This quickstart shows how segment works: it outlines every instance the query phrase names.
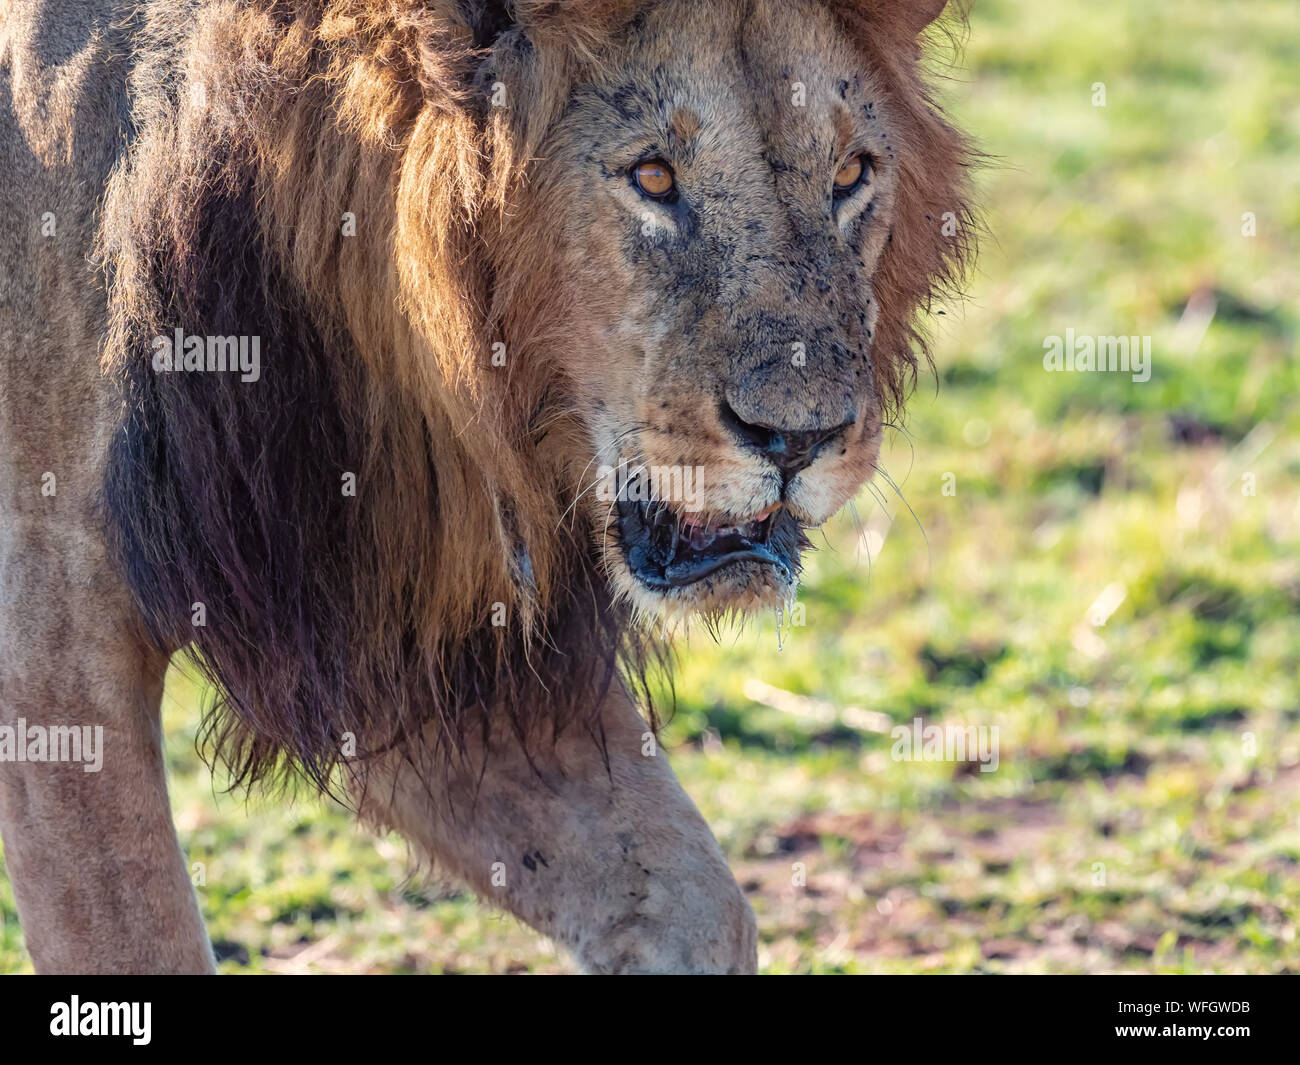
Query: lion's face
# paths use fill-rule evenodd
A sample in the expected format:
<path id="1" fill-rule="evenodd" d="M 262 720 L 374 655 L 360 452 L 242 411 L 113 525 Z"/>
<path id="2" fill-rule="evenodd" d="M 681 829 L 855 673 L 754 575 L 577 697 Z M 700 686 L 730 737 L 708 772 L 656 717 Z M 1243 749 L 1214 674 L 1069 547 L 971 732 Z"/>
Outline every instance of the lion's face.
<path id="1" fill-rule="evenodd" d="M 870 362 L 877 308 L 872 279 L 890 232 L 898 181 L 889 117 L 872 73 L 820 5 L 764 0 L 754 6 L 682 2 L 661 5 L 636 28 L 599 81 L 578 86 L 546 146 L 535 181 L 562 257 L 548 282 L 560 288 L 575 340 L 562 354 L 593 449 L 573 463 L 573 490 L 593 512 L 600 551 L 615 588 L 646 611 L 672 613 L 778 604 L 792 596 L 805 529 L 821 524 L 847 503 L 873 472 L 882 429 L 882 404 Z"/>

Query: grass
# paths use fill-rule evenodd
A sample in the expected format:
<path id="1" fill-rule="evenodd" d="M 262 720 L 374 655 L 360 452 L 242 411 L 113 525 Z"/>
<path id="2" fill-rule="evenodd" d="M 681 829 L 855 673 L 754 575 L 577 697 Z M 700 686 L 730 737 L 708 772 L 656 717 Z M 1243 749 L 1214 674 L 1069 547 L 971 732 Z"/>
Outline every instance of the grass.
<path id="1" fill-rule="evenodd" d="M 770 618 L 714 643 L 698 633 L 683 650 L 677 714 L 666 733 L 678 773 L 716 831 L 760 918 L 762 967 L 769 972 L 1282 972 L 1300 969 L 1300 365 L 1296 343 L 1300 302 L 1300 95 L 1285 92 L 1300 61 L 1293 0 L 1157 5 L 1125 0 L 1066 6 L 1018 0 L 976 0 L 964 71 L 944 89 L 954 111 L 994 158 L 980 179 L 991 232 L 966 304 L 945 308 L 936 355 L 940 388 L 924 380 L 884 460 L 907 503 L 886 486 L 828 527 L 801 594 L 805 621 L 779 643 Z M 193 750 L 198 692 L 174 672 L 166 698 L 169 766 L 180 837 L 206 879 L 198 893 L 224 971 L 567 972 L 570 963 L 527 929 L 463 896 L 412 882 L 403 843 L 364 835 L 341 810 L 308 799 L 289 806 L 220 795 Z M 1152 379 L 1043 370 L 1044 338 L 1075 333 L 1152 337 Z M 920 718 L 929 723 L 996 726 L 999 768 L 893 759 L 888 728 Z M 0 972 L 28 969 L 8 882 L 0 876 Z"/>

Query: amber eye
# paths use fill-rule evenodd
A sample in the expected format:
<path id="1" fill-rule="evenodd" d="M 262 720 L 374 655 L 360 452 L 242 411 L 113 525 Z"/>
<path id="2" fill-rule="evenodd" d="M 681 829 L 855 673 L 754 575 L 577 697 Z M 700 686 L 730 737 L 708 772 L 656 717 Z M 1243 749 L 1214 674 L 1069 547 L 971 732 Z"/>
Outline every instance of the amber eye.
<path id="1" fill-rule="evenodd" d="M 846 197 L 858 188 L 869 169 L 869 163 L 864 155 L 860 154 L 850 159 L 836 174 L 834 180 L 834 193 L 839 198 Z"/>
<path id="2" fill-rule="evenodd" d="M 632 177 L 634 184 L 641 193 L 650 199 L 667 202 L 674 198 L 676 187 L 675 178 L 672 168 L 664 161 L 657 159 L 640 162 L 633 168 Z"/>

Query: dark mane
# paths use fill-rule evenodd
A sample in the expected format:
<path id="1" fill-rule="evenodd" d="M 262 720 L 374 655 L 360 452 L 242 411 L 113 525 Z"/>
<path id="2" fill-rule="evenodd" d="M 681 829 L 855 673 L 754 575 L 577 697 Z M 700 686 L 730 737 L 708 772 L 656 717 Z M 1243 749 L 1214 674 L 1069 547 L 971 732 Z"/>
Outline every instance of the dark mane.
<path id="1" fill-rule="evenodd" d="M 591 51 L 644 6 L 627 0 L 517 0 L 509 5 L 432 0 L 249 0 L 241 5 L 150 5 L 141 20 L 133 102 L 136 136 L 111 180 L 104 207 L 100 248 L 109 283 L 111 323 L 104 364 L 123 391 L 124 419 L 112 442 L 105 482 L 106 523 L 152 639 L 167 651 L 192 644 L 219 697 L 205 730 L 238 784 L 294 770 L 326 789 L 353 736 L 358 763 L 432 725 L 436 750 L 452 755 L 499 718 L 530 743 L 589 723 L 608 684 L 644 678 L 651 645 L 610 597 L 582 508 L 568 508 L 537 427 L 572 450 L 581 440 L 542 358 L 491 371 L 491 344 L 528 308 L 495 306 L 492 236 L 564 86 L 536 92 L 538 113 L 487 119 L 474 88 L 484 43 L 501 34 L 507 9 L 545 46 L 568 51 L 552 69 L 574 75 Z M 878 373 L 900 405 L 921 349 L 913 313 L 964 262 L 966 247 L 939 235 L 930 218 L 952 209 L 965 223 L 964 144 L 933 110 L 911 60 L 893 56 L 864 2 L 832 4 L 894 82 L 908 125 L 903 167 L 912 183 L 881 271 Z M 258 337 L 261 373 L 255 382 L 228 371 L 156 372 L 155 337 Z"/>
<path id="2" fill-rule="evenodd" d="M 194 643 L 200 665 L 220 695 L 205 731 L 239 784 L 291 768 L 326 788 L 351 736 L 359 759 L 402 742 L 429 722 L 446 751 L 454 752 L 466 734 L 505 714 L 518 734 L 535 740 L 591 713 L 615 674 L 619 651 L 637 673 L 643 656 L 595 569 L 579 517 L 555 524 L 543 558 L 549 594 L 541 601 L 526 535 L 487 479 L 476 482 L 447 403 L 424 408 L 372 367 L 346 320 L 314 303 L 323 288 L 350 284 L 336 265 L 312 292 L 284 262 L 303 251 L 301 238 L 273 247 L 264 213 L 263 136 L 275 137 L 277 123 L 318 119 L 318 156 L 295 159 L 301 174 L 320 176 L 325 153 L 341 148 L 339 134 L 319 116 L 294 115 L 284 99 L 324 69 L 311 48 L 291 85 L 279 87 L 268 70 L 261 84 L 224 85 L 213 71 L 198 108 L 174 79 L 168 98 L 147 97 L 138 139 L 111 185 L 102 236 L 114 317 L 106 362 L 123 389 L 125 418 L 111 445 L 104 499 L 118 554 L 154 642 L 168 650 Z M 261 377 L 249 383 L 235 372 L 156 372 L 153 341 L 178 329 L 189 335 L 258 337 Z M 229 28 L 268 60 L 294 33 L 314 31 L 313 5 L 265 4 L 263 16 Z M 369 181 L 367 152 L 340 151 L 326 185 Z M 308 178 L 300 192 L 338 215 L 358 199 L 338 200 Z M 328 257 L 347 258 L 341 228 L 332 227 Z M 343 494 L 345 474 L 355 477 L 355 495 Z"/>

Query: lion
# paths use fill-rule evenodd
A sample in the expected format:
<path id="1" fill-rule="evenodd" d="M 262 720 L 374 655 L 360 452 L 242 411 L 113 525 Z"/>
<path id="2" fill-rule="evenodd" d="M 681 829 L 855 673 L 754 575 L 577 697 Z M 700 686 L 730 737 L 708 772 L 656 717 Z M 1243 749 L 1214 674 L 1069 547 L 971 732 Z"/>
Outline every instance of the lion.
<path id="1" fill-rule="evenodd" d="M 793 601 L 807 539 L 873 476 L 884 426 L 899 416 L 926 352 L 924 311 L 959 280 L 970 256 L 969 143 L 935 105 L 921 63 L 945 0 L 0 0 L 0 203 L 11 226 L 0 248 L 0 825 L 27 946 L 39 972 L 212 972 L 215 963 L 168 807 L 159 708 L 169 659 L 188 650 L 218 695 L 204 715 L 203 748 L 241 786 L 299 778 L 348 801 L 367 824 L 402 832 L 426 861 L 557 942 L 588 972 L 755 972 L 756 921 L 714 838 L 660 751 L 650 690 L 669 625 L 779 609 Z M 102 728 L 102 767 L 11 755 L 30 728 Z"/>

